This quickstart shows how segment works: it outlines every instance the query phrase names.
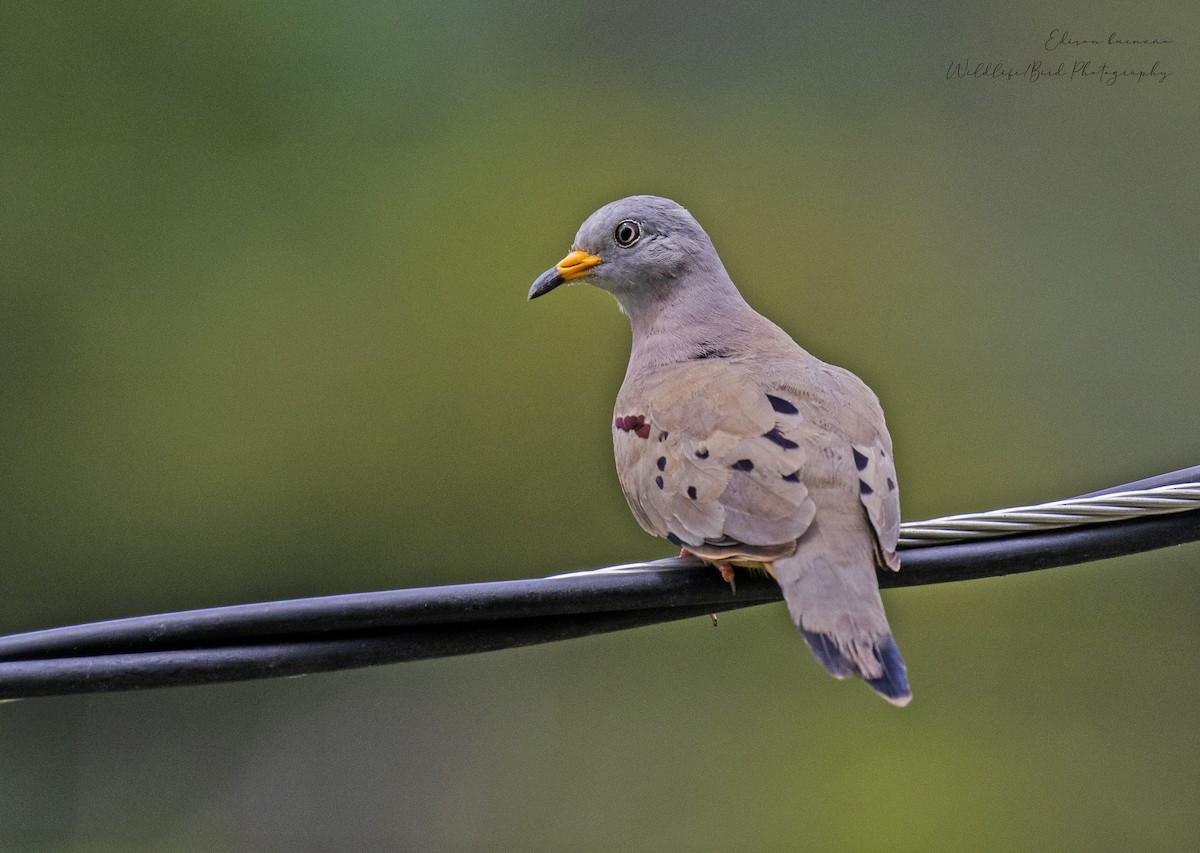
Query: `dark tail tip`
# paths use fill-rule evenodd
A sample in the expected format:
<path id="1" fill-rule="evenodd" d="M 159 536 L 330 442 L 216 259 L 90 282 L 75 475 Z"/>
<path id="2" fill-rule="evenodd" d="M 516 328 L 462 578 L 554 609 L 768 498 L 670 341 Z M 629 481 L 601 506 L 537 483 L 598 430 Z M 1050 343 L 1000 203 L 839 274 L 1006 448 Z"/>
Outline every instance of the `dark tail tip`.
<path id="1" fill-rule="evenodd" d="M 883 674 L 878 678 L 866 680 L 868 685 L 888 701 L 900 707 L 907 705 L 912 697 L 906 675 L 906 667 L 892 635 L 888 634 L 876 643 L 873 651 L 883 670 Z M 861 675 L 857 666 L 841 652 L 833 638 L 826 634 L 800 630 L 814 655 L 835 678 L 843 679 L 850 675 Z"/>
<path id="2" fill-rule="evenodd" d="M 807 631 L 802 628 L 800 630 L 810 649 L 819 662 L 836 678 L 843 679 L 852 674 L 856 674 L 856 670 L 852 663 L 841 653 L 833 639 L 827 634 Z"/>
<path id="3" fill-rule="evenodd" d="M 907 705 L 912 697 L 906 674 L 906 668 L 898 648 L 890 633 L 875 646 L 875 653 L 883 667 L 884 672 L 881 677 L 866 681 L 869 685 L 888 701 L 900 707 Z"/>

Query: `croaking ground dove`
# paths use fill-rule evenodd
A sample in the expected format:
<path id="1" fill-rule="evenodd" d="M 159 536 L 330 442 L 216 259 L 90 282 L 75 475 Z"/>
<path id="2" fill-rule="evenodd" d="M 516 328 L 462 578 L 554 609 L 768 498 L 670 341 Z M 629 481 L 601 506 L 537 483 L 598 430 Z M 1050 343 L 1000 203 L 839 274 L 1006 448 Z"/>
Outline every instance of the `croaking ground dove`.
<path id="1" fill-rule="evenodd" d="M 601 207 L 579 229 L 570 254 L 535 280 L 528 297 L 537 298 L 565 282 L 586 282 L 611 292 L 632 324 L 632 351 L 614 411 L 613 434 L 618 477 L 632 512 L 644 529 L 717 566 L 732 583 L 734 564 L 764 567 L 780 583 L 791 617 L 819 661 L 838 679 L 857 674 L 892 704 L 906 705 L 911 697 L 904 664 L 889 628 L 877 585 L 876 566 L 898 570 L 899 500 L 891 442 L 877 398 L 857 376 L 814 357 L 742 299 L 701 225 L 678 203 L 654 196 L 632 196 Z"/>

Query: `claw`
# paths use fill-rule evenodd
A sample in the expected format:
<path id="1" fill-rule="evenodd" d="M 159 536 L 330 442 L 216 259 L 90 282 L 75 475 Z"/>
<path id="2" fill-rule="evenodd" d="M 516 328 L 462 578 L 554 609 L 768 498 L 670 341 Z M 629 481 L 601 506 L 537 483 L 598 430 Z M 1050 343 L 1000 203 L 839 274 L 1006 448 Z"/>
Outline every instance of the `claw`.
<path id="1" fill-rule="evenodd" d="M 719 571 L 723 580 L 727 582 L 731 588 L 731 593 L 736 594 L 736 584 L 734 568 L 730 563 L 724 562 L 715 564 Z"/>
<path id="2" fill-rule="evenodd" d="M 736 584 L 734 570 L 733 566 L 727 562 L 718 562 L 714 564 L 720 572 L 722 579 L 730 585 L 732 593 L 736 594 Z M 694 556 L 693 553 L 685 548 L 681 548 L 679 556 L 684 557 Z M 712 615 L 714 626 L 716 623 L 716 616 Z"/>

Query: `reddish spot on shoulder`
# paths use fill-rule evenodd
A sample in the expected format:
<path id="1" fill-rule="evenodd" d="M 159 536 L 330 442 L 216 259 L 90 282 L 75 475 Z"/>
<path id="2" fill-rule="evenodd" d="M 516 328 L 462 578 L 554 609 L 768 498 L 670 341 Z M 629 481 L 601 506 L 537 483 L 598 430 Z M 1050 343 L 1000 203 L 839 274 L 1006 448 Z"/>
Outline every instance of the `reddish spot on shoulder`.
<path id="1" fill-rule="evenodd" d="M 627 432 L 633 431 L 639 438 L 648 439 L 651 429 L 650 424 L 646 423 L 644 415 L 628 415 L 617 417 L 614 422 L 615 428 Z"/>

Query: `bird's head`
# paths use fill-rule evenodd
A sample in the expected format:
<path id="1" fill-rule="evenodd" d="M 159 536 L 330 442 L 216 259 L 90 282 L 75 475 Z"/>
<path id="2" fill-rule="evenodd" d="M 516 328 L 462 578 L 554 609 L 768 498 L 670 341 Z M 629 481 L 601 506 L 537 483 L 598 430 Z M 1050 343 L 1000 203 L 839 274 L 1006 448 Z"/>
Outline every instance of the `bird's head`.
<path id="1" fill-rule="evenodd" d="M 538 298 L 565 283 L 585 282 L 611 292 L 624 310 L 632 316 L 641 304 L 674 296 L 693 279 L 712 281 L 714 274 L 728 280 L 708 236 L 688 211 L 676 202 L 655 196 L 639 195 L 612 202 L 594 212 L 580 227 L 569 254 L 535 280 L 529 292 L 528 299 Z"/>

